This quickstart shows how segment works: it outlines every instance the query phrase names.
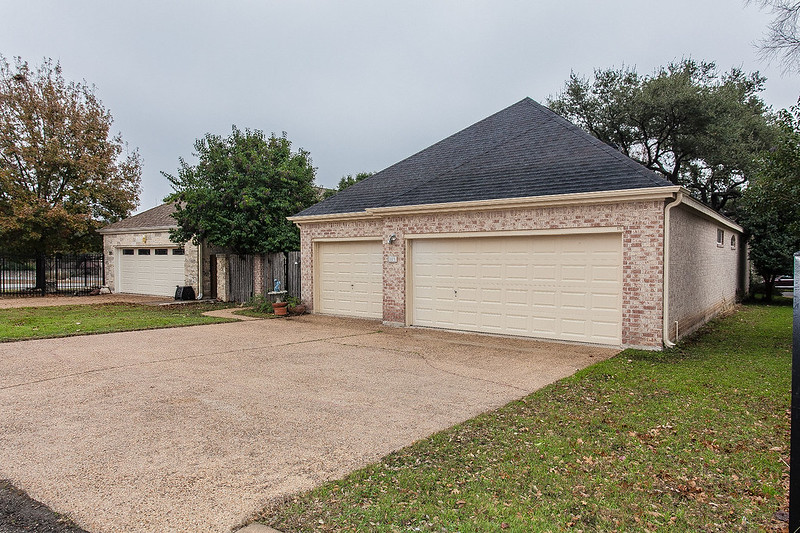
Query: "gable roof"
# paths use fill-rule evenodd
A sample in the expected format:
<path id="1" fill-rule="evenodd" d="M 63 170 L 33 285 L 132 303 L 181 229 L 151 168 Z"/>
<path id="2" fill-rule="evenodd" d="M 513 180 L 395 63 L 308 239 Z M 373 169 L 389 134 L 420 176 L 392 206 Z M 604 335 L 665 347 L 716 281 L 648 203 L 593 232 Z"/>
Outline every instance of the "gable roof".
<path id="1" fill-rule="evenodd" d="M 671 182 L 617 151 L 560 116 L 529 98 L 525 99 L 389 167 L 329 198 L 298 213 L 298 217 L 362 212 L 370 208 L 486 200 L 673 186 Z"/>
<path id="2" fill-rule="evenodd" d="M 150 231 L 158 229 L 164 230 L 177 227 L 177 223 L 171 215 L 175 212 L 175 207 L 173 203 L 166 203 L 101 228 L 98 232 L 102 234 L 146 230 Z"/>

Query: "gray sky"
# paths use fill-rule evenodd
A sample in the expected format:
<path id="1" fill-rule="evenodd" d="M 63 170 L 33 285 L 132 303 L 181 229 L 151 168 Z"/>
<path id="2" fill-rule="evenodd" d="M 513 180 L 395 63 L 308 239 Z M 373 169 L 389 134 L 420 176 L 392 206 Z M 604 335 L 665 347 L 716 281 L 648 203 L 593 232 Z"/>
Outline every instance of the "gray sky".
<path id="1" fill-rule="evenodd" d="M 227 135 L 232 125 L 288 135 L 294 147 L 310 151 L 320 185 L 334 187 L 342 175 L 382 169 L 487 116 L 528 96 L 542 103 L 561 90 L 571 71 L 589 76 L 595 68 L 635 66 L 641 74 L 682 57 L 716 61 L 722 71 L 736 66 L 768 76 L 764 100 L 777 109 L 796 104 L 800 91 L 797 75 L 781 76 L 780 66 L 761 63 L 752 44 L 761 37 L 770 16 L 737 0 L 610 1 L 584 0 L 538 1 L 366 1 L 136 1 L 0 1 L 0 53 L 37 63 L 46 56 L 60 61 L 67 79 L 84 79 L 97 87 L 96 93 L 115 118 L 115 128 L 132 147 L 138 147 L 144 160 L 140 211 L 158 205 L 171 188 L 159 171 L 175 173 L 181 156 L 192 162 L 193 141 L 208 132 Z"/>

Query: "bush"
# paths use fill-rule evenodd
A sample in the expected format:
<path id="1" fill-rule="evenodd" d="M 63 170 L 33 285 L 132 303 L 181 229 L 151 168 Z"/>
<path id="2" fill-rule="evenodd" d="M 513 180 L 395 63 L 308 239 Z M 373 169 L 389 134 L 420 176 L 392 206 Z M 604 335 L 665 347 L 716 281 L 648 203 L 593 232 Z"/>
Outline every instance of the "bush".
<path id="1" fill-rule="evenodd" d="M 273 314 L 274 312 L 271 302 L 267 298 L 262 295 L 256 295 L 248 302 L 248 306 L 252 308 L 256 312 L 267 314 Z"/>

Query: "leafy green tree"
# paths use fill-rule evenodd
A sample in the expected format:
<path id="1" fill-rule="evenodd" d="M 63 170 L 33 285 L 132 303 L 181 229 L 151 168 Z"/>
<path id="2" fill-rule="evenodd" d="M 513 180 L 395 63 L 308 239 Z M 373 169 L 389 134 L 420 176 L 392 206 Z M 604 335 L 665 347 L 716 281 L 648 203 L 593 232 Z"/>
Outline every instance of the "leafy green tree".
<path id="1" fill-rule="evenodd" d="M 59 64 L 47 59 L 35 69 L 17 57 L 13 67 L 0 55 L 0 249 L 11 252 L 46 254 L 65 251 L 79 252 L 99 249 L 102 242 L 96 231 L 99 227 L 128 216 L 138 203 L 141 172 L 141 161 L 137 151 L 129 152 L 120 135 L 111 135 L 112 117 L 87 84 L 65 81 Z"/>
<path id="2" fill-rule="evenodd" d="M 794 253 L 800 250 L 800 163 L 800 107 L 794 107 L 793 113 L 783 110 L 779 116 L 781 135 L 775 147 L 759 159 L 760 168 L 743 195 L 737 218 L 749 235 L 749 254 L 754 266 L 765 282 L 765 293 L 767 300 L 771 299 L 775 281 L 778 276 L 791 273 Z"/>
<path id="3" fill-rule="evenodd" d="M 712 62 L 698 62 L 688 59 L 658 69 L 651 75 L 641 76 L 632 68 L 596 70 L 592 81 L 572 73 L 563 92 L 547 102 L 551 109 L 574 122 L 601 140 L 676 184 L 685 186 L 700 200 L 716 210 L 723 210 L 728 202 L 738 197 L 755 168 L 753 155 L 769 147 L 774 138 L 774 129 L 770 125 L 768 109 L 758 96 L 766 80 L 757 73 L 747 75 L 737 68 L 721 75 Z"/>
<path id="4" fill-rule="evenodd" d="M 315 172 L 309 153 L 303 150 L 293 152 L 285 133 L 280 137 L 273 135 L 267 137 L 260 130 L 239 130 L 234 126 L 228 138 L 209 134 L 195 142 L 195 154 L 198 158 L 198 165 L 190 165 L 181 158 L 177 176 L 161 172 L 170 182 L 174 191 L 164 200 L 176 203 L 175 218 L 179 227 L 171 232 L 173 242 L 202 241 L 230 249 L 237 253 L 266 253 L 299 249 L 299 232 L 295 225 L 285 219 L 318 201 L 314 183 Z"/>
<path id="5" fill-rule="evenodd" d="M 361 181 L 372 176 L 374 172 L 362 172 L 356 174 L 356 176 L 349 175 L 343 176 L 340 180 L 336 189 L 327 189 L 323 195 L 323 199 L 330 197 Z"/>

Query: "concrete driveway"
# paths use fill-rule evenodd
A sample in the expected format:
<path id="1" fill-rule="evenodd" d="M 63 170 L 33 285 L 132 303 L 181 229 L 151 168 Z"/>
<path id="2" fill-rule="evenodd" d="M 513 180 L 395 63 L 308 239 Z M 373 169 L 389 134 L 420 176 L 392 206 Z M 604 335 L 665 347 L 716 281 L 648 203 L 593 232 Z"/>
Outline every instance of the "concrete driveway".
<path id="1" fill-rule="evenodd" d="M 228 531 L 242 524 L 271 498 L 305 489 L 349 472 L 432 433 L 499 406 L 613 354 L 614 350 L 429 330 L 385 328 L 374 322 L 310 316 L 281 320 L 268 320 L 0 344 L 0 475 L 92 532 L 149 531 Z"/>

